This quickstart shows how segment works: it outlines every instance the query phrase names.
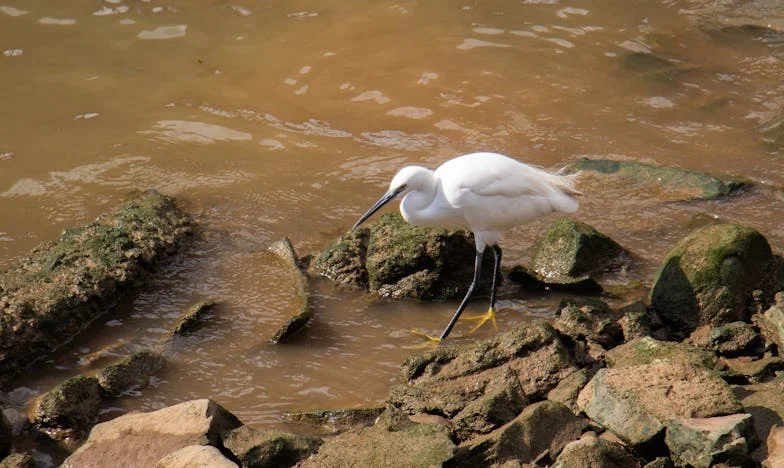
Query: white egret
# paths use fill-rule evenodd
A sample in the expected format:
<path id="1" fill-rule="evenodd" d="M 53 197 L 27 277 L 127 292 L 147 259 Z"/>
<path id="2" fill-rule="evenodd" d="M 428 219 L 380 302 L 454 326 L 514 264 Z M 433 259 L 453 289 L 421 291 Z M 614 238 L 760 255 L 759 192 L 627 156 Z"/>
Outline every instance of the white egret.
<path id="1" fill-rule="evenodd" d="M 574 188 L 574 175 L 558 175 L 517 161 L 501 154 L 482 152 L 459 156 L 444 163 L 434 171 L 420 166 L 406 166 L 394 176 L 387 191 L 355 224 L 352 229 L 356 228 L 388 202 L 402 195 L 400 212 L 408 223 L 418 226 L 465 229 L 473 232 L 476 246 L 476 253 L 473 279 L 463 300 L 439 338 L 430 338 L 435 341 L 441 341 L 447 337 L 466 306 L 479 280 L 483 254 L 487 246 L 492 247 L 495 259 L 489 311 L 478 318 L 480 322 L 474 329 L 478 328 L 490 319 L 495 326 L 496 285 L 502 253 L 499 243 L 505 231 L 555 211 L 570 213 L 578 209 L 578 201 L 573 197 L 582 194 Z"/>

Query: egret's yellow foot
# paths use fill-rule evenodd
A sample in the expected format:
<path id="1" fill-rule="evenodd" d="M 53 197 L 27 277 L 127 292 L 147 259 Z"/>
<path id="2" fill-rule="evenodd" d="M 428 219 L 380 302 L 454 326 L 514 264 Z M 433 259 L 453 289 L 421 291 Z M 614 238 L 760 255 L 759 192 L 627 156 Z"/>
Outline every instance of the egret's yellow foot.
<path id="1" fill-rule="evenodd" d="M 426 341 L 420 345 L 413 346 L 414 349 L 418 349 L 438 346 L 442 340 L 438 337 L 434 336 L 412 329 L 410 333 L 416 336 L 422 337 L 426 339 Z"/>
<path id="2" fill-rule="evenodd" d="M 469 331 L 469 334 L 475 333 L 478 330 L 486 323 L 489 321 L 492 323 L 494 329 L 497 330 L 496 315 L 494 307 L 490 307 L 486 314 L 475 316 L 465 317 L 460 320 L 474 320 L 479 322 Z"/>

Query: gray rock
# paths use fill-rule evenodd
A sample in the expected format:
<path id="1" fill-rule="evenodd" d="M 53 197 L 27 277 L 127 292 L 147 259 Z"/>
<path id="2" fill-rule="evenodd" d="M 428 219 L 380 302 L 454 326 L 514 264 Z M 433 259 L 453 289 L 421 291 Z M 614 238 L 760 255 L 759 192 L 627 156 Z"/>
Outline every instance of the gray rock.
<path id="1" fill-rule="evenodd" d="M 87 433 L 95 422 L 101 402 L 100 387 L 96 378 L 92 377 L 75 376 L 58 385 L 38 398 L 35 403 L 32 423 L 55 440 L 63 441 L 67 444 L 75 443 Z"/>
<path id="2" fill-rule="evenodd" d="M 113 460 L 116 467 L 130 467 L 153 466 L 162 458 L 170 453 L 190 445 L 211 445 L 215 447 L 222 447 L 222 436 L 227 432 L 240 426 L 241 422 L 232 414 L 214 402 L 208 399 L 189 401 L 148 413 L 130 413 L 97 425 L 92 430 L 86 442 L 63 462 L 62 468 L 73 468 L 85 466 L 103 466 L 106 460 Z"/>
<path id="3" fill-rule="evenodd" d="M 671 250 L 659 268 L 649 297 L 651 305 L 676 335 L 686 336 L 702 325 L 717 326 L 736 321 L 746 321 L 749 317 L 749 311 L 754 303 L 753 292 L 763 285 L 775 264 L 771 250 L 766 238 L 754 229 L 736 224 L 716 224 L 694 231 Z"/>
<path id="4" fill-rule="evenodd" d="M 126 203 L 117 210 L 83 226 L 65 230 L 59 241 L 44 243 L 0 274 L 0 313 L 4 317 L 0 324 L 0 340 L 3 344 L 0 354 L 0 380 L 8 379 L 19 370 L 41 359 L 77 335 L 90 323 L 113 306 L 134 286 L 150 275 L 157 263 L 184 243 L 191 231 L 190 218 L 175 207 L 173 200 L 150 191 Z"/>
<path id="5" fill-rule="evenodd" d="M 386 409 L 383 407 L 374 407 L 370 408 L 353 408 L 333 410 L 316 410 L 304 412 L 290 412 L 282 414 L 282 418 L 287 421 L 297 423 L 302 423 L 329 433 L 337 433 L 344 432 L 351 429 L 357 429 L 373 425 L 378 417 Z"/>
<path id="6" fill-rule="evenodd" d="M 453 460 L 456 448 L 450 437 L 449 430 L 441 424 L 421 424 L 410 421 L 407 416 L 398 411 L 395 415 L 383 414 L 376 425 L 362 429 L 356 432 L 347 432 L 325 441 L 316 454 L 297 465 L 302 468 L 313 468 L 358 466 L 395 466 L 418 467 L 442 466 Z M 395 408 L 389 408 L 388 412 L 395 412 Z"/>
<path id="7" fill-rule="evenodd" d="M 681 363 L 658 363 L 614 368 L 600 369 L 578 396 L 578 405 L 589 417 L 614 433 L 633 447 L 641 447 L 649 443 L 662 431 L 667 420 L 674 418 L 712 417 L 742 412 L 742 407 L 728 385 L 714 373 L 704 368 Z"/>
<path id="8" fill-rule="evenodd" d="M 247 426 L 241 426 L 227 434 L 223 441 L 224 445 L 240 462 L 242 467 L 253 468 L 264 468 L 289 467 L 315 453 L 323 441 L 319 438 L 254 428 Z"/>
<path id="9" fill-rule="evenodd" d="M 108 366 L 102 369 L 98 376 L 98 382 L 103 390 L 109 395 L 116 396 L 133 388 L 145 386 L 148 384 L 150 376 L 152 375 L 163 367 L 165 360 L 161 354 L 148 350 L 142 350 L 131 355 L 117 363 Z"/>
<path id="10" fill-rule="evenodd" d="M 192 333 L 197 330 L 210 315 L 214 313 L 215 308 L 219 303 L 213 299 L 205 299 L 195 303 L 189 307 L 178 321 L 177 325 L 172 329 L 171 334 L 175 336 L 179 336 Z"/>
<path id="11" fill-rule="evenodd" d="M 624 367 L 665 362 L 685 364 L 704 367 L 708 369 L 715 369 L 718 364 L 718 357 L 712 352 L 696 346 L 683 343 L 671 342 L 658 340 L 646 335 L 645 337 L 635 339 L 617 347 L 610 351 L 604 356 L 609 367 Z"/>
<path id="12" fill-rule="evenodd" d="M 692 466 L 696 468 L 708 468 L 718 463 L 728 463 L 735 466 L 750 462 L 749 449 L 757 445 L 757 438 L 750 414 L 741 413 L 731 415 L 709 418 L 672 419 L 667 422 L 666 443 L 670 451 L 672 459 L 680 466 Z"/>
<path id="13" fill-rule="evenodd" d="M 640 463 L 623 445 L 600 438 L 593 435 L 585 435 L 578 440 L 571 442 L 565 446 L 553 465 L 552 468 L 636 468 L 640 468 Z"/>
<path id="14" fill-rule="evenodd" d="M 288 315 L 283 324 L 279 327 L 270 340 L 273 343 L 278 343 L 286 341 L 299 332 L 308 324 L 312 317 L 312 311 L 309 297 L 307 276 L 301 271 L 298 258 L 294 251 L 289 238 L 284 238 L 272 244 L 269 249 L 273 253 L 288 267 L 294 287 L 296 302 L 294 309 Z"/>
<path id="15" fill-rule="evenodd" d="M 566 444 L 578 438 L 587 424 L 586 419 L 575 415 L 562 404 L 550 401 L 542 401 L 529 406 L 515 419 L 491 433 L 473 440 L 461 447 L 456 466 L 486 466 L 496 463 L 503 463 L 510 460 L 517 460 L 523 463 L 532 462 L 546 452 L 545 456 L 555 457 Z"/>
<path id="16" fill-rule="evenodd" d="M 750 324 L 738 321 L 729 323 L 718 327 L 703 326 L 697 329 L 690 335 L 689 342 L 695 345 L 714 351 L 723 356 L 732 357 L 743 355 L 760 355 L 763 351 L 763 344 L 759 332 Z"/>
<path id="17" fill-rule="evenodd" d="M 593 375 L 586 369 L 580 369 L 561 380 L 556 387 L 549 391 L 547 395 L 548 400 L 557 402 L 562 404 L 569 408 L 575 414 L 579 414 L 581 410 L 576 403 L 580 392 L 591 379 Z"/>
<path id="18" fill-rule="evenodd" d="M 588 225 L 570 218 L 559 218 L 552 223 L 544 235 L 538 242 L 533 261 L 533 270 L 539 275 L 549 280 L 564 277 L 578 277 L 601 270 L 618 259 L 624 250 L 617 242 Z"/>
<path id="19" fill-rule="evenodd" d="M 561 334 L 566 335 L 577 341 L 586 339 L 598 343 L 605 348 L 611 348 L 620 343 L 623 339 L 622 329 L 617 322 L 618 318 L 617 314 L 611 310 L 607 304 L 598 300 L 583 300 L 579 302 L 572 300 L 566 300 L 561 303 L 556 313 L 556 317 L 553 325 Z"/>
<path id="20" fill-rule="evenodd" d="M 238 465 L 227 458 L 216 448 L 211 446 L 197 445 L 191 445 L 175 451 L 163 457 L 155 464 L 155 468 L 193 468 L 197 467 L 222 468 L 238 468 Z"/>

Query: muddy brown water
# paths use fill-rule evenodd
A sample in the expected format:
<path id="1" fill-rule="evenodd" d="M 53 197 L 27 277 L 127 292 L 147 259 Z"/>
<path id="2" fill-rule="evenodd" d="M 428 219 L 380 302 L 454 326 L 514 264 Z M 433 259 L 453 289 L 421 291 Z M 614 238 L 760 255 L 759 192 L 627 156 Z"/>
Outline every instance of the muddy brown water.
<path id="1" fill-rule="evenodd" d="M 758 188 L 726 200 L 672 203 L 653 186 L 609 185 L 588 174 L 581 179 L 582 205 L 576 217 L 610 235 L 635 253 L 635 266 L 610 282 L 649 284 L 658 261 L 687 231 L 712 219 L 740 221 L 762 231 L 779 250 L 784 246 L 783 214 L 784 157 L 761 143 L 760 128 L 784 105 L 784 48 L 778 43 L 708 34 L 689 13 L 699 1 L 494 1 L 337 1 L 209 2 L 0 0 L 0 265 L 6 265 L 42 241 L 56 238 L 65 227 L 86 222 L 120 203 L 131 190 L 152 187 L 176 197 L 199 219 L 205 233 L 188 254 L 166 268 L 151 286 L 96 322 L 86 333 L 49 360 L 3 388 L 21 412 L 30 399 L 70 375 L 92 372 L 139 347 L 161 348 L 181 311 L 195 300 L 211 296 L 223 302 L 214 319 L 198 333 L 168 348 L 169 365 L 146 387 L 115 402 L 104 418 L 134 409 L 149 410 L 208 395 L 249 423 L 276 426 L 283 411 L 377 405 L 382 403 L 402 361 L 420 342 L 409 330 L 441 331 L 457 303 L 385 302 L 317 280 L 311 282 L 315 317 L 309 329 L 290 344 L 275 347 L 264 340 L 295 302 L 279 275 L 286 272 L 265 250 L 271 242 L 288 235 L 301 255 L 318 250 L 349 228 L 382 192 L 397 168 L 410 162 L 433 167 L 458 154 L 481 150 L 501 152 L 533 164 L 555 169 L 579 157 L 612 157 L 725 175 L 741 175 L 757 182 Z M 538 316 L 551 317 L 558 295 L 525 295 L 507 283 L 501 293 L 499 327 L 503 329 Z M 677 63 L 679 73 L 659 81 L 622 65 L 624 55 L 650 50 Z M 548 220 L 510 232 L 505 247 L 505 268 L 529 261 L 534 240 Z M 468 338 L 460 324 L 450 340 L 457 344 L 493 335 L 492 327 Z M 483 312 L 484 301 L 476 300 L 470 308 Z"/>

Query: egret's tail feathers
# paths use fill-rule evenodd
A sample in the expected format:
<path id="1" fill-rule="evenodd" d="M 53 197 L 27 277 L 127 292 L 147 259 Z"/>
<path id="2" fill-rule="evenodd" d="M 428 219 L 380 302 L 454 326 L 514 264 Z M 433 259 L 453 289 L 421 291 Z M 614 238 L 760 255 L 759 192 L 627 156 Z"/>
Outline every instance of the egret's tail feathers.
<path id="1" fill-rule="evenodd" d="M 577 173 L 568 175 L 550 174 L 550 179 L 549 181 L 553 188 L 553 194 L 549 198 L 551 206 L 556 210 L 561 212 L 570 213 L 575 212 L 579 206 L 578 200 L 573 197 L 584 195 L 580 191 L 576 189 L 576 180 L 580 173 Z"/>
<path id="2" fill-rule="evenodd" d="M 577 179 L 581 174 L 581 172 L 576 173 L 567 175 L 561 175 L 559 170 L 559 175 L 558 175 L 560 183 L 556 184 L 561 191 L 569 195 L 580 196 L 584 194 L 575 188 Z"/>

